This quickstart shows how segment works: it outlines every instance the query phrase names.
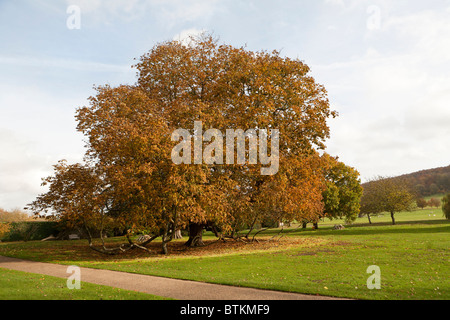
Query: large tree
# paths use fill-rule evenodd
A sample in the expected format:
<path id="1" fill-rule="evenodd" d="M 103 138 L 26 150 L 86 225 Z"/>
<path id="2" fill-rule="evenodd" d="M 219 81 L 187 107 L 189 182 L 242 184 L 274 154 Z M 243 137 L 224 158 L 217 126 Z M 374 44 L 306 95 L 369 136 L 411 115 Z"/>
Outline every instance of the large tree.
<path id="1" fill-rule="evenodd" d="M 77 109 L 78 128 L 87 138 L 86 164 L 74 165 L 89 173 L 96 183 L 86 200 L 72 202 L 63 191 L 52 195 L 61 199 L 54 200 L 49 194 L 42 195 L 30 206 L 36 213 L 50 207 L 57 215 L 69 217 L 67 208 L 78 208 L 84 213 L 91 208 L 133 233 L 143 232 L 162 239 L 163 251 L 167 253 L 167 244 L 177 230 L 187 228 L 191 231 L 187 246 L 202 245 L 201 233 L 204 227 L 209 226 L 220 236 L 231 236 L 243 225 L 252 226 L 268 217 L 281 221 L 316 219 L 323 211 L 322 193 L 326 187 L 321 168 L 322 160 L 318 154 L 329 134 L 327 118 L 337 116 L 329 107 L 325 89 L 309 75 L 309 68 L 302 61 L 281 57 L 279 52 L 255 52 L 220 44 L 208 34 L 192 39 L 188 45 L 175 41 L 160 43 L 140 58 L 135 67 L 138 71 L 136 84 L 116 87 L 103 86 L 97 88 L 97 95 L 90 98 L 90 105 Z M 250 133 L 246 138 L 245 161 L 224 164 L 217 161 L 220 157 L 229 160 L 226 148 L 206 148 L 209 141 L 202 141 L 203 132 L 213 128 L 223 133 L 230 129 Z M 263 175 L 268 169 L 265 163 L 250 161 L 252 134 L 260 137 L 263 132 L 269 133 L 267 151 L 276 162 L 276 170 Z M 171 156 L 180 138 L 192 141 L 199 137 L 203 160 L 197 163 L 195 146 L 180 153 L 186 159 L 195 158 L 192 162 L 174 163 Z M 77 188 L 79 180 L 62 179 L 58 172 L 47 182 L 64 190 L 66 184 Z M 274 130 L 279 132 L 279 147 L 274 149 Z M 172 135 L 178 129 L 185 129 L 186 137 Z M 93 221 L 98 221 L 97 213 L 90 216 Z M 212 138 L 215 142 L 224 137 L 216 136 Z M 81 184 L 78 193 L 83 193 L 84 188 Z M 207 155 L 214 161 L 204 161 Z M 202 128 L 195 127 L 201 121 Z"/>

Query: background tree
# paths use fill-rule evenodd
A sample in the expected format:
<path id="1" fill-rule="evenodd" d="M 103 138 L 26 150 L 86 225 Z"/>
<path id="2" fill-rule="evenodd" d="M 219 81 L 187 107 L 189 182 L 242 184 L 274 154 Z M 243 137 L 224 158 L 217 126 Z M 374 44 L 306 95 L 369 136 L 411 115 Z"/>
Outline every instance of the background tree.
<path id="1" fill-rule="evenodd" d="M 416 191 L 419 196 L 425 197 L 430 196 L 434 196 L 437 194 L 442 193 L 447 194 L 450 190 L 450 166 L 445 166 L 447 167 L 442 167 L 424 170 L 422 170 L 408 174 L 403 175 L 396 178 L 400 179 L 404 181 L 408 181 L 409 184 L 414 186 L 414 191 Z"/>
<path id="2" fill-rule="evenodd" d="M 354 168 L 347 166 L 343 163 L 338 161 L 337 159 L 325 154 L 324 157 L 328 163 L 328 167 L 325 171 L 325 177 L 327 185 L 327 189 L 322 193 L 323 197 L 325 215 L 331 219 L 340 219 L 344 218 L 348 222 L 352 222 L 357 218 L 360 211 L 360 203 L 362 192 L 361 182 L 359 178 L 359 173 Z"/>
<path id="3" fill-rule="evenodd" d="M 431 198 L 428 202 L 428 205 L 431 207 L 439 208 L 441 205 L 441 201 L 439 199 L 435 198 Z"/>
<path id="4" fill-rule="evenodd" d="M 415 195 L 413 190 L 407 182 L 397 178 L 395 179 L 391 178 L 379 177 L 365 184 L 361 201 L 361 212 L 368 215 L 370 220 L 370 214 L 376 214 L 384 212 L 390 213 L 393 225 L 395 225 L 395 218 L 394 216 L 396 212 L 405 211 L 409 211 L 413 209 L 415 204 Z"/>
<path id="5" fill-rule="evenodd" d="M 0 222 L 10 222 L 25 221 L 29 221 L 34 220 L 32 215 L 31 217 L 28 213 L 27 213 L 17 208 L 12 210 L 5 210 L 1 208 L 0 209 Z"/>
<path id="6" fill-rule="evenodd" d="M 450 221 L 450 193 L 448 194 L 442 198 L 442 208 L 444 215 L 448 221 L 449 219 Z"/>
<path id="7" fill-rule="evenodd" d="M 440 190 L 437 184 L 436 183 L 432 183 L 429 188 L 429 191 L 431 195 L 432 195 L 436 194 L 440 192 Z"/>
<path id="8" fill-rule="evenodd" d="M 427 202 L 424 198 L 418 198 L 416 201 L 417 207 L 422 208 L 420 209 L 424 209 L 428 204 L 428 200 Z"/>

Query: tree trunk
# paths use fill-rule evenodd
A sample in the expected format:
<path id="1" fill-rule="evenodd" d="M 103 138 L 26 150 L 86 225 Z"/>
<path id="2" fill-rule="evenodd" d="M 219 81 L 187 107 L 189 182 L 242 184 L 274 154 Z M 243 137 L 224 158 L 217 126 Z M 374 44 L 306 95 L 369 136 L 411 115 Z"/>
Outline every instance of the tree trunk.
<path id="1" fill-rule="evenodd" d="M 176 230 L 173 237 L 175 239 L 182 239 L 182 237 L 181 230 Z"/>
<path id="2" fill-rule="evenodd" d="M 370 225 L 371 224 L 372 224 L 370 217 L 370 214 L 367 214 L 368 220 Z"/>
<path id="3" fill-rule="evenodd" d="M 307 222 L 302 222 L 302 227 L 304 230 L 307 226 Z"/>
<path id="4" fill-rule="evenodd" d="M 168 242 L 164 241 L 162 243 L 162 253 L 165 255 L 169 254 L 168 253 L 167 243 Z"/>
<path id="5" fill-rule="evenodd" d="M 318 228 L 318 224 L 319 223 L 315 222 L 313 224 L 313 229 L 317 230 Z"/>
<path id="6" fill-rule="evenodd" d="M 185 245 L 189 247 L 193 247 L 204 246 L 204 244 L 202 240 L 202 235 L 203 229 L 205 225 L 203 224 L 191 223 L 189 226 L 189 238 Z"/>
<path id="7" fill-rule="evenodd" d="M 394 212 L 391 212 L 391 216 L 393 225 L 395 225 L 396 224 L 394 216 Z"/>

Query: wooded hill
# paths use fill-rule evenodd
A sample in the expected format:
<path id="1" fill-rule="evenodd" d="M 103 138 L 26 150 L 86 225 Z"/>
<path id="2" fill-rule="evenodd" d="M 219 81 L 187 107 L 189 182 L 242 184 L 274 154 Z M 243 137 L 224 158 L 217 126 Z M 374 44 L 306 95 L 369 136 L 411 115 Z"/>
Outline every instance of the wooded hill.
<path id="1" fill-rule="evenodd" d="M 450 166 L 431 169 L 423 170 L 412 173 L 394 177 L 394 179 L 403 179 L 407 182 L 414 186 L 419 196 L 423 196 L 424 197 L 437 194 L 450 192 Z"/>

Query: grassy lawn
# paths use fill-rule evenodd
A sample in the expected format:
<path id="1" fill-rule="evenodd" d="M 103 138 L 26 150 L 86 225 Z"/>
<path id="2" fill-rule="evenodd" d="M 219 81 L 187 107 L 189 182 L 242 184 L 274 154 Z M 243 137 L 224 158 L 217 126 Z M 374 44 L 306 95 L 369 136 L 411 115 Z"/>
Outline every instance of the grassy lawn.
<path id="1" fill-rule="evenodd" d="M 76 289 L 68 290 L 66 283 L 66 279 L 30 273 L 11 270 L 0 268 L 0 300 L 159 300 L 163 298 L 148 294 L 87 283 L 81 282 L 81 289 Z"/>
<path id="2" fill-rule="evenodd" d="M 441 194 L 436 194 L 424 197 L 424 199 L 428 201 L 432 198 L 435 198 L 441 200 L 445 195 L 446 197 L 446 193 L 439 193 Z"/>
<path id="3" fill-rule="evenodd" d="M 396 223 L 406 222 L 423 221 L 437 221 L 445 219 L 441 208 L 428 208 L 423 209 L 419 209 L 409 212 L 404 212 L 396 213 L 395 216 Z M 389 213 L 384 213 L 377 216 L 371 216 L 371 220 L 373 224 L 378 225 L 381 223 L 387 223 L 391 225 L 392 221 Z M 359 226 L 364 225 L 369 225 L 367 217 L 360 217 L 362 218 L 357 218 L 354 224 Z M 344 221 L 335 220 L 333 221 L 327 220 L 320 225 L 325 226 L 332 226 L 339 223 L 344 225 Z"/>
<path id="4" fill-rule="evenodd" d="M 267 237 L 276 234 L 278 230 L 268 231 L 260 243 L 248 243 L 229 241 L 225 244 L 214 242 L 212 236 L 205 235 L 208 247 L 181 250 L 183 240 L 171 243 L 169 257 L 156 254 L 150 255 L 140 250 L 124 256 L 105 257 L 87 248 L 86 241 L 69 241 L 14 243 L 0 243 L 0 255 L 43 261 L 169 277 L 233 285 L 361 299 L 413 299 L 430 300 L 450 298 L 449 242 L 450 222 L 442 219 L 442 211 L 426 209 L 396 214 L 397 226 L 390 225 L 390 215 L 385 215 L 372 218 L 373 225 L 368 224 L 367 218 L 362 218 L 343 230 L 332 230 L 332 226 L 340 221 L 324 222 L 319 225 L 319 230 L 305 229 L 287 230 L 279 241 L 266 241 Z M 366 283 L 369 275 L 366 271 L 370 265 L 379 265 L 381 272 L 381 290 L 368 290 Z M 109 241 L 119 241 L 123 239 L 109 239 Z"/>

